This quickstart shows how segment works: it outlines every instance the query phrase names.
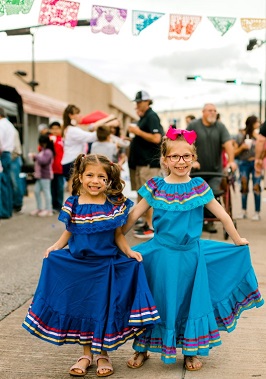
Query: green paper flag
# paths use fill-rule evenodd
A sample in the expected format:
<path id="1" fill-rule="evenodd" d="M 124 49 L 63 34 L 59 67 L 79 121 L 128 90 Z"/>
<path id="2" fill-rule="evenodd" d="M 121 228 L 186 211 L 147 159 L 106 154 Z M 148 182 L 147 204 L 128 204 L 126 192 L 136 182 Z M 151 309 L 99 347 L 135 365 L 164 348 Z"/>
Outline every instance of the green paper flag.
<path id="1" fill-rule="evenodd" d="M 220 32 L 222 36 L 233 26 L 236 20 L 236 18 L 222 17 L 213 17 L 209 16 L 211 17 L 207 17 L 212 23 L 216 29 Z"/>
<path id="2" fill-rule="evenodd" d="M 0 0 L 0 17 L 4 15 L 5 13 L 3 2 L 4 1 Z"/>
<path id="3" fill-rule="evenodd" d="M 0 4 L 0 14 L 1 12 L 1 7 L 3 4 L 4 11 L 6 15 L 10 15 L 23 13 L 24 14 L 29 13 L 32 7 L 34 0 L 2 0 Z"/>

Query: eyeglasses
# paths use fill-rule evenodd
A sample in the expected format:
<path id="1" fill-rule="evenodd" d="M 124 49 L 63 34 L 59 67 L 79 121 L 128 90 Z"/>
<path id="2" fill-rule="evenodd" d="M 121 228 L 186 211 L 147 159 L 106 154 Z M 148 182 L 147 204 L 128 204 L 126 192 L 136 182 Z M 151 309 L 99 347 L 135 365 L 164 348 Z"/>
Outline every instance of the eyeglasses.
<path id="1" fill-rule="evenodd" d="M 171 155 L 165 156 L 170 159 L 171 162 L 180 162 L 181 158 L 182 158 L 184 162 L 191 162 L 193 159 L 194 155 L 192 154 L 179 155 L 173 154 L 175 155 Z"/>

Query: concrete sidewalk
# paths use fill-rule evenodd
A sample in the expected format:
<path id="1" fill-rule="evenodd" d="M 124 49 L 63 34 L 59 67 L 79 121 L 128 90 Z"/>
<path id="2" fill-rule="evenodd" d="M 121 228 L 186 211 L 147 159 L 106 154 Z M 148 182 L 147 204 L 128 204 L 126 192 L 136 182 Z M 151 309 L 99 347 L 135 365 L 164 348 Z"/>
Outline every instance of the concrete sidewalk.
<path id="1" fill-rule="evenodd" d="M 180 351 L 177 355 L 177 363 L 173 365 L 164 365 L 160 360 L 160 354 L 151 354 L 150 358 L 141 369 L 134 370 L 126 367 L 126 361 L 132 353 L 130 341 L 116 351 L 110 354 L 114 367 L 115 372 L 113 378 L 133 379 L 144 377 L 148 379 L 185 379 L 207 379 L 235 379 L 266 378 L 266 361 L 265 352 L 266 330 L 266 306 L 243 313 L 234 332 L 230 334 L 223 332 L 221 334 L 223 344 L 219 347 L 214 348 L 209 357 L 202 358 L 203 368 L 197 372 L 189 372 L 184 370 L 182 366 L 183 362 Z M 82 348 L 78 345 L 67 345 L 58 347 L 35 338 L 25 331 L 21 326 L 31 300 L 30 298 L 26 303 L 10 314 L 0 322 L 0 348 L 1 352 L 0 365 L 0 379 L 7 379 L 69 379 L 68 369 L 82 353 Z M 262 222 L 253 222 L 249 220 L 241 220 L 236 222 L 240 234 L 249 240 L 252 253 L 253 264 L 257 274 L 262 295 L 266 298 L 266 259 L 265 250 L 266 240 L 265 236 L 266 208 L 265 200 L 262 204 Z M 214 235 L 203 233 L 203 238 L 215 239 L 223 241 L 223 235 L 221 223 L 217 223 L 218 233 Z M 96 378 L 96 364 L 94 363 L 85 378 Z M 233 201 L 234 208 L 239 209 L 239 194 L 235 194 Z M 139 241 L 130 236 L 130 240 L 137 244 Z"/>

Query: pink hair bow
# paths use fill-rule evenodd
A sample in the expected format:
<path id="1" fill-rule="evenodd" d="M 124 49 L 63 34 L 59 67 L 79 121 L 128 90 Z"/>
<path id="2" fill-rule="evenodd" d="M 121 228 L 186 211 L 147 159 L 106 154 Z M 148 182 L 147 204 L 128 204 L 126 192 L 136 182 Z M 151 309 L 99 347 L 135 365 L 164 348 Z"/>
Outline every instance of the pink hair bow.
<path id="1" fill-rule="evenodd" d="M 177 137 L 181 135 L 184 136 L 185 139 L 190 145 L 194 143 L 197 137 L 197 135 L 195 131 L 194 130 L 190 131 L 186 130 L 172 128 L 172 126 L 171 125 L 166 134 L 166 138 L 167 137 L 172 140 L 176 140 Z"/>

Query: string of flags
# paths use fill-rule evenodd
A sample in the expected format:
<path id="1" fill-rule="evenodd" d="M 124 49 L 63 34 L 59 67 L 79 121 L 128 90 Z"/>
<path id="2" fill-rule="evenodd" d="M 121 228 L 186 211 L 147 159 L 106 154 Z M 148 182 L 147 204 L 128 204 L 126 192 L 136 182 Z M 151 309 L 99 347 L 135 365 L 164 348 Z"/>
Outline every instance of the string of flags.
<path id="1" fill-rule="evenodd" d="M 42 25 L 56 25 L 63 26 L 74 29 L 78 22 L 79 2 L 67 0 L 42 0 L 38 21 Z M 110 35 L 119 33 L 127 19 L 129 12 L 125 9 L 96 5 L 92 5 L 92 9 L 90 23 L 92 33 L 102 33 Z M 188 40 L 194 32 L 199 24 L 202 20 L 202 16 L 179 14 L 169 14 L 169 21 L 168 39 Z M 132 35 L 137 36 L 145 29 L 165 15 L 166 13 L 132 10 Z M 0 16 L 18 14 L 25 14 L 29 13 L 35 0 L 0 0 Z M 223 36 L 234 26 L 237 18 L 229 17 L 222 17 L 208 16 L 207 18 L 213 25 L 216 30 Z M 240 18 L 241 27 L 246 32 L 250 32 L 254 30 L 266 29 L 266 18 Z"/>

